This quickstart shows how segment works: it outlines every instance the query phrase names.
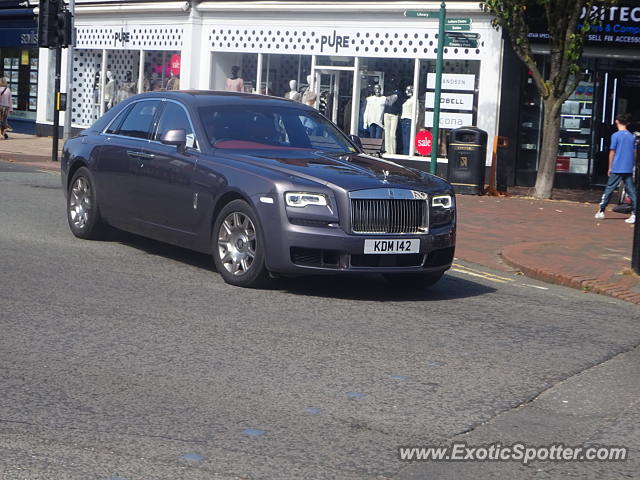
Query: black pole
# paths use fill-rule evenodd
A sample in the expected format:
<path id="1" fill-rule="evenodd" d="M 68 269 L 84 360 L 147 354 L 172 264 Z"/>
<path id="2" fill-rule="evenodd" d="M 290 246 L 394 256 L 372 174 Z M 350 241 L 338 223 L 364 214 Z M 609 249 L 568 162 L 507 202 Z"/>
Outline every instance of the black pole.
<path id="1" fill-rule="evenodd" d="M 640 157 L 636 163 L 635 175 L 636 197 L 635 201 L 636 205 L 636 211 L 632 213 L 636 214 L 636 221 L 634 225 L 634 230 L 631 265 L 632 269 L 635 273 L 640 275 L 640 221 L 637 216 L 640 212 L 640 207 L 638 207 L 638 202 L 640 199 L 640 178 Z M 639 157 L 640 153 L 638 153 Z"/>
<path id="2" fill-rule="evenodd" d="M 58 161 L 58 150 L 59 128 L 59 109 L 58 107 L 59 95 L 61 87 L 61 70 L 62 50 L 60 46 L 55 49 L 56 54 L 55 59 L 56 64 L 55 67 L 54 97 L 53 127 L 52 159 L 53 163 Z"/>

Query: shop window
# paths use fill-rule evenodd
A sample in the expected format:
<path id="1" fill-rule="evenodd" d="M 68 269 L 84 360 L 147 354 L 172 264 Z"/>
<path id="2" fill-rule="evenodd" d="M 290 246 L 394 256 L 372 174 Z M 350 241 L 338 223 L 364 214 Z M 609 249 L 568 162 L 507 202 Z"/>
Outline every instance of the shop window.
<path id="1" fill-rule="evenodd" d="M 412 109 L 408 109 L 412 103 L 415 61 L 411 59 L 362 58 L 360 62 L 361 68 L 359 73 L 360 89 L 360 95 L 357 127 L 358 135 L 364 138 L 374 138 L 385 139 L 383 148 L 387 154 L 409 154 Z"/>
<path id="2" fill-rule="evenodd" d="M 142 86 L 143 92 L 150 91 L 179 90 L 180 86 L 181 57 L 179 51 L 149 51 L 144 53 L 144 68 Z M 131 70 L 125 69 L 125 76 Z M 137 74 L 134 73 L 134 79 L 137 79 Z M 128 82 L 125 77 L 124 82 Z"/>
<path id="3" fill-rule="evenodd" d="M 36 116 L 37 102 L 38 60 L 38 49 L 8 48 L 0 48 L 0 75 L 6 79 L 8 87 L 11 90 L 13 99 L 13 112 L 10 116 L 15 119 L 28 120 L 35 120 Z"/>
<path id="4" fill-rule="evenodd" d="M 480 60 L 445 60 L 443 66 L 443 75 L 441 85 L 441 90 L 439 132 L 437 151 L 440 158 L 447 156 L 447 139 L 451 129 L 467 126 L 475 126 L 477 122 L 478 100 L 478 91 L 480 67 Z M 435 75 L 436 65 L 435 60 L 425 60 L 420 63 L 419 86 L 420 90 L 418 97 L 420 106 L 419 111 L 424 120 L 420 119 L 416 126 L 416 132 L 423 129 L 432 130 L 434 123 Z"/>
<path id="5" fill-rule="evenodd" d="M 311 56 L 307 55 L 271 54 L 263 54 L 262 69 L 260 93 L 265 94 L 298 100 L 302 100 L 302 96 L 308 87 L 308 77 L 311 73 Z M 294 95 L 298 93 L 301 95 Z"/>
<path id="6" fill-rule="evenodd" d="M 214 52 L 212 56 L 211 89 L 218 91 L 232 91 L 250 93 L 254 93 L 256 82 L 258 54 L 244 53 Z"/>

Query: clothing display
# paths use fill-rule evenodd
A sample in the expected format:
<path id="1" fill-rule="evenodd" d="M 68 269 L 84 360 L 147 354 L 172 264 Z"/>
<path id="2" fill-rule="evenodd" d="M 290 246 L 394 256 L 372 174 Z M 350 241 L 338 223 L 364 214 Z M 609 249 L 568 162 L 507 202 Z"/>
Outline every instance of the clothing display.
<path id="1" fill-rule="evenodd" d="M 385 98 L 383 121 L 384 121 L 385 142 L 384 143 L 386 153 L 393 154 L 397 153 L 397 137 L 399 120 L 402 109 L 402 104 L 399 90 L 394 90 L 391 95 Z"/>
<path id="2" fill-rule="evenodd" d="M 107 71 L 107 77 L 108 81 L 105 86 L 104 99 L 105 107 L 105 111 L 111 108 L 115 105 L 116 101 L 116 86 L 117 88 L 116 82 L 111 71 Z"/>
<path id="3" fill-rule="evenodd" d="M 180 79 L 177 75 L 172 75 L 167 82 L 166 89 L 167 90 L 172 91 L 179 90 L 180 88 Z"/>
<path id="4" fill-rule="evenodd" d="M 399 115 L 396 114 L 384 113 L 384 138 L 385 152 L 391 154 L 395 154 L 397 151 L 397 136 L 399 120 Z"/>
<path id="5" fill-rule="evenodd" d="M 307 88 L 302 95 L 302 103 L 307 104 L 305 105 L 315 106 L 318 96 L 318 94 L 312 90 L 308 88 Z"/>
<path id="6" fill-rule="evenodd" d="M 402 111 L 400 119 L 401 139 L 402 139 L 401 152 L 402 154 L 409 155 L 410 151 L 411 133 L 411 127 L 413 119 L 413 112 L 415 103 L 415 99 L 412 95 L 413 89 L 408 88 L 406 93 L 409 97 L 402 105 Z"/>
<path id="7" fill-rule="evenodd" d="M 237 78 L 233 79 L 231 78 L 227 78 L 226 85 L 226 90 L 228 91 L 243 92 L 244 90 L 244 82 L 242 78 Z"/>
<path id="8" fill-rule="evenodd" d="M 371 138 L 382 138 L 382 128 L 384 124 L 384 113 L 386 98 L 382 96 L 374 95 L 367 97 L 363 119 L 363 127 L 369 130 Z M 375 125 L 377 128 L 370 129 L 370 125 Z"/>

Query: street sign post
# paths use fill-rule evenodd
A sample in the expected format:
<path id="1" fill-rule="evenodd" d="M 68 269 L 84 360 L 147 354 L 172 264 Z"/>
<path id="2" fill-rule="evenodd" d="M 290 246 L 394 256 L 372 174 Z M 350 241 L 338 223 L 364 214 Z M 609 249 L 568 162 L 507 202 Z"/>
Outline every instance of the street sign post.
<path id="1" fill-rule="evenodd" d="M 478 40 L 480 36 L 478 33 L 466 32 L 446 32 L 445 37 L 445 46 L 451 47 L 466 48 L 477 48 L 478 44 Z"/>
<path id="2" fill-rule="evenodd" d="M 404 13 L 405 18 L 406 17 L 421 18 L 439 18 L 439 12 L 435 11 L 410 10 L 406 10 Z"/>
<path id="3" fill-rule="evenodd" d="M 434 99 L 433 134 L 430 167 L 430 173 L 435 175 L 437 171 L 437 159 L 439 140 L 440 107 L 441 99 L 441 90 L 443 63 L 443 54 L 445 39 L 446 6 L 444 0 L 440 3 L 439 20 L 439 25 L 438 42 L 436 64 L 436 73 Z"/>
<path id="4" fill-rule="evenodd" d="M 476 49 L 479 43 L 475 40 L 457 39 L 453 39 L 447 38 L 445 41 L 445 47 L 464 48 L 469 48 Z"/>
<path id="5" fill-rule="evenodd" d="M 448 32 L 464 31 L 468 31 L 471 29 L 471 25 L 466 25 L 450 24 L 446 24 L 444 29 Z"/>
<path id="6" fill-rule="evenodd" d="M 446 20 L 446 24 L 447 26 L 452 25 L 468 25 L 470 26 L 472 22 L 470 18 L 447 18 Z"/>

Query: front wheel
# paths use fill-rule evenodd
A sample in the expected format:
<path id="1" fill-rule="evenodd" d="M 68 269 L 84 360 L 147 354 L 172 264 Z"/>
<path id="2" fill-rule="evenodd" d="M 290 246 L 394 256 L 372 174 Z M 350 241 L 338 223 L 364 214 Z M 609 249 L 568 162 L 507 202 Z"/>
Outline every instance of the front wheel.
<path id="1" fill-rule="evenodd" d="M 89 170 L 85 167 L 81 167 L 75 173 L 72 178 L 68 192 L 67 199 L 67 216 L 69 225 L 72 232 L 76 237 L 84 239 L 99 239 L 104 237 L 107 230 L 107 226 L 102 220 L 99 211 L 93 181 Z"/>
<path id="2" fill-rule="evenodd" d="M 234 200 L 222 208 L 214 224 L 213 247 L 213 258 L 217 270 L 226 282 L 236 286 L 252 288 L 264 285 L 268 279 L 268 274 L 265 264 L 265 251 L 263 237 L 256 215 L 250 206 L 244 200 Z"/>
<path id="3" fill-rule="evenodd" d="M 405 289 L 417 290 L 431 287 L 441 279 L 445 272 L 441 271 L 441 272 L 426 273 L 420 274 L 384 274 L 385 279 L 395 287 L 399 287 Z"/>

